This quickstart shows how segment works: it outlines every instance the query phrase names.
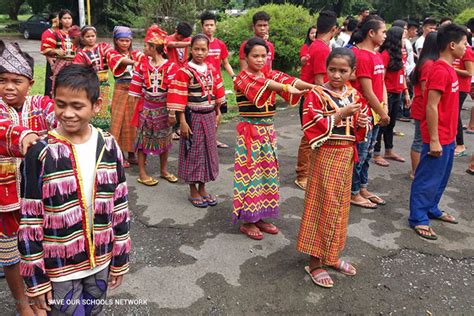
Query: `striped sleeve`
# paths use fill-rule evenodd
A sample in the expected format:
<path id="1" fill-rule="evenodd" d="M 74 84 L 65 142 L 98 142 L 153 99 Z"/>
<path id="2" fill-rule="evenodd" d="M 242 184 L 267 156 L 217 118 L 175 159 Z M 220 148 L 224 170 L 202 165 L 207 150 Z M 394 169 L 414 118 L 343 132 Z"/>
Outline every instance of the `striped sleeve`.
<path id="1" fill-rule="evenodd" d="M 177 71 L 174 79 L 172 81 L 168 90 L 167 101 L 167 106 L 169 110 L 176 111 L 184 111 L 187 105 L 188 101 L 188 87 L 190 78 L 187 72 L 182 68 Z"/>
<path id="2" fill-rule="evenodd" d="M 45 269 L 43 246 L 43 229 L 44 207 L 42 197 L 42 156 L 44 155 L 46 143 L 43 140 L 32 147 L 26 155 L 22 165 L 20 226 L 18 232 L 18 246 L 21 258 L 20 265 L 20 272 L 25 282 L 27 288 L 25 293 L 29 296 L 37 296 L 52 291 L 51 283 Z"/>
<path id="3" fill-rule="evenodd" d="M 42 33 L 40 50 L 41 54 L 46 55 L 55 49 L 56 49 L 56 38 L 53 30 L 51 29 L 47 29 Z"/>
<path id="4" fill-rule="evenodd" d="M 271 100 L 272 92 L 268 87 L 270 80 L 266 78 L 262 77 L 256 77 L 244 71 L 242 71 L 236 78 L 234 82 L 234 87 L 235 91 L 239 91 L 250 101 L 257 107 L 260 108 L 264 107 L 267 101 Z"/>
<path id="5" fill-rule="evenodd" d="M 295 85 L 299 79 L 290 76 L 282 72 L 276 71 L 274 70 L 270 72 L 271 79 L 279 83 L 288 85 L 295 86 Z M 284 100 L 288 102 L 290 106 L 295 106 L 300 103 L 301 96 L 299 96 L 295 97 L 294 95 L 287 92 L 280 91 L 278 93 Z"/>
<path id="6" fill-rule="evenodd" d="M 322 145 L 331 135 L 334 124 L 334 119 L 332 115 L 328 116 L 323 116 L 323 100 L 317 89 L 317 88 L 306 94 L 303 109 L 303 114 L 302 118 L 303 130 L 305 137 L 308 139 L 309 143 L 313 149 Z"/>
<path id="7" fill-rule="evenodd" d="M 22 157 L 21 145 L 23 138 L 29 134 L 34 133 L 29 128 L 21 126 L 15 125 L 11 122 L 9 114 L 2 108 L 0 108 L 0 155 L 4 156 L 15 157 Z"/>
<path id="8" fill-rule="evenodd" d="M 132 79 L 129 88 L 129 95 L 135 97 L 139 97 L 139 98 L 143 97 L 143 87 L 144 83 L 143 70 L 143 66 L 141 63 L 135 67 L 133 71 Z"/>
<path id="9" fill-rule="evenodd" d="M 226 102 L 225 95 L 225 89 L 221 74 L 220 73 L 216 71 L 214 75 L 215 81 L 214 85 L 215 87 L 215 91 L 214 92 L 216 100 L 216 106 L 219 106 Z"/>
<path id="10" fill-rule="evenodd" d="M 114 194 L 114 208 L 112 216 L 112 225 L 114 233 L 114 238 L 112 252 L 112 259 L 110 265 L 110 273 L 114 275 L 121 275 L 127 273 L 129 269 L 129 257 L 131 242 L 129 231 L 130 231 L 130 217 L 128 201 L 128 191 L 123 163 L 124 159 L 121 151 L 116 141 L 114 139 L 115 146 L 114 146 L 117 156 L 117 166 L 118 184 Z"/>

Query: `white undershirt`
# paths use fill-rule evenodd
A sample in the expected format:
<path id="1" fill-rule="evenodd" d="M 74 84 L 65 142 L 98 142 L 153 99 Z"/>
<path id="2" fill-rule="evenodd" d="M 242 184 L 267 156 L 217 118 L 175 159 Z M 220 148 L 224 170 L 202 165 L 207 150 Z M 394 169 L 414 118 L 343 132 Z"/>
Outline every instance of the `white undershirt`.
<path id="1" fill-rule="evenodd" d="M 188 64 L 190 66 L 196 70 L 201 73 L 206 73 L 207 69 L 207 65 L 208 64 L 204 63 L 200 65 L 197 64 L 192 61 L 189 61 Z"/>
<path id="2" fill-rule="evenodd" d="M 98 130 L 90 124 L 91 132 L 90 138 L 85 143 L 79 144 L 73 144 L 75 150 L 77 154 L 77 163 L 82 181 L 82 188 L 87 206 L 89 221 L 89 228 L 92 233 L 93 228 L 93 192 L 95 183 L 96 165 L 96 157 L 98 137 Z M 103 264 L 92 269 L 80 271 L 64 276 L 56 278 L 49 278 L 54 282 L 61 282 L 73 280 L 82 279 L 101 271 L 106 268 L 107 268 L 111 261 Z"/>

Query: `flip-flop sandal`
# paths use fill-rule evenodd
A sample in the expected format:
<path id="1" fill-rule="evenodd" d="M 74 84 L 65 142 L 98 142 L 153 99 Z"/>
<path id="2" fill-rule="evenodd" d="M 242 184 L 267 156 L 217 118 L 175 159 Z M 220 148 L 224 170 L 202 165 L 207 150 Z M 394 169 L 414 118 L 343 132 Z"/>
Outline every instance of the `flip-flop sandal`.
<path id="1" fill-rule="evenodd" d="M 180 140 L 180 135 L 179 134 L 175 132 L 175 133 L 172 134 L 172 140 Z"/>
<path id="2" fill-rule="evenodd" d="M 138 160 L 136 159 L 127 159 L 128 163 L 131 165 L 138 165 Z"/>
<path id="3" fill-rule="evenodd" d="M 457 224 L 460 223 L 456 220 L 454 216 L 445 212 L 443 212 L 443 213 L 440 217 L 436 218 L 433 219 L 441 221 L 448 223 L 455 224 Z M 452 219 L 449 219 L 450 218 Z"/>
<path id="4" fill-rule="evenodd" d="M 373 162 L 378 165 L 382 167 L 389 167 L 389 162 L 388 162 L 382 158 L 383 159 L 372 159 Z"/>
<path id="5" fill-rule="evenodd" d="M 217 198 L 213 196 L 210 194 L 206 196 L 202 196 L 202 199 L 206 202 L 207 202 L 208 205 L 212 207 L 212 206 L 216 206 L 218 203 Z"/>
<path id="6" fill-rule="evenodd" d="M 217 147 L 220 148 L 228 148 L 230 147 L 226 144 L 219 141 L 217 141 Z"/>
<path id="7" fill-rule="evenodd" d="M 257 234 L 257 232 L 253 232 L 248 228 L 247 227 L 242 225 L 242 226 L 239 227 L 240 231 L 248 237 L 255 240 L 262 240 L 264 237 L 260 230 Z"/>
<path id="8" fill-rule="evenodd" d="M 348 276 L 352 276 L 356 275 L 357 272 L 354 266 L 353 267 L 350 263 L 343 260 L 339 259 L 337 265 L 335 266 L 331 266 L 331 268 L 343 274 Z"/>
<path id="9" fill-rule="evenodd" d="M 384 156 L 384 159 L 395 160 L 393 161 L 401 162 L 405 162 L 405 159 L 403 157 L 396 155 L 394 156 Z"/>
<path id="10" fill-rule="evenodd" d="M 413 229 L 416 233 L 416 234 L 425 239 L 432 240 L 437 240 L 438 238 L 437 236 L 431 228 L 431 227 L 427 229 L 426 228 L 422 228 L 418 226 L 413 227 Z M 421 232 L 425 232 L 430 234 L 424 234 Z"/>
<path id="11" fill-rule="evenodd" d="M 351 200 L 350 204 L 356 206 L 367 209 L 377 209 L 378 207 L 379 206 L 375 203 L 371 201 L 363 202 L 356 202 Z M 371 204 L 368 204 L 369 203 Z"/>
<path id="12" fill-rule="evenodd" d="M 312 279 L 313 283 L 324 288 L 331 288 L 335 285 L 333 283 L 331 284 L 326 284 L 321 282 L 321 281 L 326 280 L 330 280 L 332 283 L 332 279 L 326 270 L 321 267 L 310 269 L 309 266 L 305 266 L 305 270 L 309 275 Z M 320 270 L 319 272 L 315 273 L 314 272 L 318 270 Z"/>
<path id="13" fill-rule="evenodd" d="M 474 130 L 468 129 L 466 129 L 465 132 L 467 134 L 474 134 Z"/>
<path id="14" fill-rule="evenodd" d="M 124 169 L 125 168 L 130 168 L 130 163 L 129 162 L 125 160 L 122 165 Z"/>
<path id="15" fill-rule="evenodd" d="M 393 134 L 396 136 L 402 137 L 406 135 L 402 132 L 398 132 L 394 131 Z"/>
<path id="16" fill-rule="evenodd" d="M 277 234 L 279 231 L 279 229 L 274 225 L 273 224 L 261 221 L 257 222 L 254 224 L 263 232 L 271 234 Z"/>
<path id="17" fill-rule="evenodd" d="M 468 169 L 466 169 L 466 173 L 468 173 L 470 175 L 474 175 L 474 170 Z"/>
<path id="18" fill-rule="evenodd" d="M 188 201 L 195 207 L 200 208 L 204 208 L 208 207 L 208 203 L 201 198 L 202 197 L 196 198 L 188 197 Z"/>
<path id="19" fill-rule="evenodd" d="M 294 182 L 297 187 L 304 191 L 306 190 L 307 184 L 308 183 L 301 182 L 296 179 Z"/>
<path id="20" fill-rule="evenodd" d="M 169 173 L 166 175 L 160 175 L 160 178 L 162 178 L 166 180 L 171 183 L 175 183 L 178 182 L 178 178 L 173 174 Z"/>
<path id="21" fill-rule="evenodd" d="M 467 156 L 467 152 L 468 151 L 464 150 L 460 152 L 455 152 L 454 157 L 458 158 L 460 157 Z"/>
<path id="22" fill-rule="evenodd" d="M 159 182 L 160 181 L 151 177 L 146 180 L 142 180 L 139 178 L 137 178 L 137 182 L 146 186 L 154 186 L 158 184 Z"/>
<path id="23" fill-rule="evenodd" d="M 378 205 L 386 205 L 386 201 L 376 195 L 371 195 L 367 197 L 362 196 L 365 198 Z"/>

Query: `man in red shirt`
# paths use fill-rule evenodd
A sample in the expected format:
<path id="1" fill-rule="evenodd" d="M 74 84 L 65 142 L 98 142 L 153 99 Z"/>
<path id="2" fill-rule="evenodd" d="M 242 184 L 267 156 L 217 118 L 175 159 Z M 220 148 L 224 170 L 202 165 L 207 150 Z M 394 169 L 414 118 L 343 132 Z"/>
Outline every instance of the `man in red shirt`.
<path id="1" fill-rule="evenodd" d="M 216 30 L 217 19 L 215 14 L 208 11 L 206 11 L 201 14 L 200 19 L 203 33 L 209 38 L 209 47 L 208 56 L 205 61 L 210 64 L 221 74 L 221 63 L 225 69 L 233 80 L 236 76 L 228 60 L 229 53 L 226 44 L 222 41 L 214 37 L 214 34 Z M 228 148 L 228 145 L 217 140 L 217 144 L 218 148 Z M 227 113 L 227 108 L 226 104 L 221 106 L 221 113 Z"/>
<path id="2" fill-rule="evenodd" d="M 171 35 L 166 38 L 166 53 L 169 60 L 175 63 L 180 67 L 184 66 L 188 59 L 188 50 L 190 46 L 191 39 L 190 36 L 192 33 L 192 27 L 186 22 L 181 22 L 177 25 L 175 33 Z"/>
<path id="3" fill-rule="evenodd" d="M 307 77 L 312 79 L 308 83 L 314 83 L 318 85 L 322 85 L 327 81 L 326 60 L 329 55 L 331 50 L 329 44 L 331 40 L 337 32 L 337 15 L 332 11 L 327 10 L 320 13 L 317 20 L 317 33 L 316 38 L 312 43 L 309 49 L 309 63 L 311 66 L 310 73 Z M 298 157 L 296 169 L 297 177 L 294 183 L 301 189 L 305 190 L 308 176 L 311 148 L 305 136 L 303 134 L 298 151 Z"/>
<path id="4" fill-rule="evenodd" d="M 269 49 L 265 66 L 262 68 L 262 72 L 268 72 L 272 70 L 272 63 L 274 59 L 275 54 L 274 50 L 274 46 L 271 42 L 267 40 L 269 35 L 269 25 L 270 17 L 267 13 L 263 11 L 259 11 L 253 15 L 253 26 L 254 36 L 264 39 Z M 239 62 L 241 71 L 247 69 L 247 63 L 245 57 L 244 48 L 247 42 L 248 41 L 244 41 L 241 45 L 239 52 Z"/>
<path id="5" fill-rule="evenodd" d="M 434 240 L 438 237 L 429 225 L 429 219 L 436 219 L 455 224 L 457 223 L 456 219 L 451 215 L 440 210 L 438 204 L 447 185 L 453 164 L 455 140 L 457 132 L 458 114 L 457 106 L 459 102 L 459 82 L 452 64 L 456 58 L 461 58 L 466 51 L 467 33 L 463 28 L 455 24 L 449 24 L 439 28 L 437 36 L 437 43 L 440 50 L 440 58 L 434 63 L 426 83 L 425 99 L 426 105 L 426 115 L 421 118 L 421 132 L 423 144 L 420 160 L 411 189 L 410 202 L 410 212 L 409 223 L 418 235 L 424 238 Z"/>

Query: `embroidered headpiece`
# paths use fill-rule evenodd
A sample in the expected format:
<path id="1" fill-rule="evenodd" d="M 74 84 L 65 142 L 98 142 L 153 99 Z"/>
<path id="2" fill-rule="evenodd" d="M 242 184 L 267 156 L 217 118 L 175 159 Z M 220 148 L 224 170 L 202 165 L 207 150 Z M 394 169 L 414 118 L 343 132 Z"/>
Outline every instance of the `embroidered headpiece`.
<path id="1" fill-rule="evenodd" d="M 133 37 L 132 32 L 130 28 L 125 26 L 115 26 L 113 30 L 113 37 L 114 39 L 119 38 L 127 38 L 131 40 L 133 39 Z"/>
<path id="2" fill-rule="evenodd" d="M 167 34 L 164 30 L 160 29 L 158 25 L 154 24 L 150 26 L 146 33 L 145 40 L 146 43 L 150 43 L 156 45 L 162 45 L 166 44 L 166 38 Z"/>
<path id="3" fill-rule="evenodd" d="M 0 73 L 10 73 L 19 75 L 24 76 L 32 80 L 33 78 L 33 61 L 30 55 L 22 51 L 17 43 L 9 43 L 5 44 L 4 42 L 0 40 Z"/>

